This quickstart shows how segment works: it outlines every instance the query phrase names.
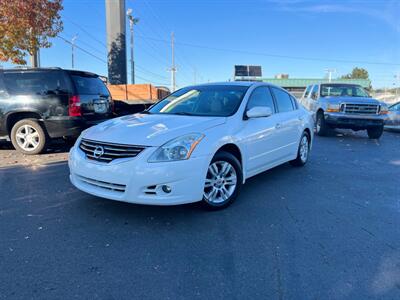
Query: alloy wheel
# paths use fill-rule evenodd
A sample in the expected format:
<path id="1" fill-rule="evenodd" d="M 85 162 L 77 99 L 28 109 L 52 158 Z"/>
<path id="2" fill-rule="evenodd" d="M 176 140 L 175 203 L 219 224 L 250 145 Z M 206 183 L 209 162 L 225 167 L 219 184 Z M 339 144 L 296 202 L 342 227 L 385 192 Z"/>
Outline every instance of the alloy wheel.
<path id="1" fill-rule="evenodd" d="M 234 194 L 237 184 L 237 176 L 235 168 L 227 161 L 216 161 L 211 164 L 208 169 L 204 189 L 204 198 L 209 202 L 213 204 L 218 204 L 222 203 L 226 201 Z"/>
<path id="2" fill-rule="evenodd" d="M 308 160 L 309 148 L 309 143 L 307 135 L 304 135 L 301 140 L 300 145 L 300 147 L 299 152 L 301 161 L 304 163 Z"/>
<path id="3" fill-rule="evenodd" d="M 33 127 L 29 125 L 24 125 L 20 127 L 17 130 L 15 137 L 16 137 L 16 141 L 19 147 L 26 151 L 34 151 L 39 145 L 40 141 L 40 137 L 38 131 Z"/>

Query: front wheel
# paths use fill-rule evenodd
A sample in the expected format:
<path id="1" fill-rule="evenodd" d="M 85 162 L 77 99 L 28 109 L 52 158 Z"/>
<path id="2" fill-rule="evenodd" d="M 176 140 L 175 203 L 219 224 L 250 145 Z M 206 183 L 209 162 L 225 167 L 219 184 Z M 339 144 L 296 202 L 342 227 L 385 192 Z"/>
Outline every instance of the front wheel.
<path id="1" fill-rule="evenodd" d="M 318 136 L 324 136 L 328 135 L 330 127 L 329 129 L 329 127 L 325 120 L 324 113 L 321 111 L 317 113 L 316 120 L 316 132 Z"/>
<path id="2" fill-rule="evenodd" d="M 379 127 L 375 127 L 367 129 L 367 132 L 370 139 L 379 139 L 382 135 L 384 130 L 384 126 L 377 126 Z"/>
<path id="3" fill-rule="evenodd" d="M 227 207 L 234 201 L 238 194 L 243 182 L 242 171 L 241 165 L 237 158 L 228 152 L 218 152 L 212 160 L 208 168 L 204 186 L 203 197 L 203 203 L 206 208 L 213 210 L 221 209 Z"/>

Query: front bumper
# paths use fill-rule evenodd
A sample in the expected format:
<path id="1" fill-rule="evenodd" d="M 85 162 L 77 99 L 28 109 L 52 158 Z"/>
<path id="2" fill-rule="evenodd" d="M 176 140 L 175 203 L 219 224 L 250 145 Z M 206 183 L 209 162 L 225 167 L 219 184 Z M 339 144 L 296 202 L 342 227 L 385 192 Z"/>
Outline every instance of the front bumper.
<path id="1" fill-rule="evenodd" d="M 324 114 L 325 118 L 325 122 L 333 127 L 339 128 L 358 129 L 366 129 L 372 127 L 383 126 L 386 118 L 384 115 L 355 115 L 340 113 L 329 113 L 325 112 Z"/>
<path id="2" fill-rule="evenodd" d="M 173 205 L 196 202 L 202 200 L 203 194 L 204 182 L 208 166 L 211 159 L 207 156 L 193 158 L 183 161 L 155 163 L 147 163 L 149 156 L 157 149 L 151 146 L 134 158 L 120 159 L 107 163 L 96 162 L 86 158 L 84 153 L 76 145 L 71 149 L 69 157 L 70 179 L 74 186 L 83 191 L 93 195 L 108 199 L 132 203 L 155 205 Z M 163 184 L 172 188 L 170 193 L 164 192 L 162 188 Z"/>

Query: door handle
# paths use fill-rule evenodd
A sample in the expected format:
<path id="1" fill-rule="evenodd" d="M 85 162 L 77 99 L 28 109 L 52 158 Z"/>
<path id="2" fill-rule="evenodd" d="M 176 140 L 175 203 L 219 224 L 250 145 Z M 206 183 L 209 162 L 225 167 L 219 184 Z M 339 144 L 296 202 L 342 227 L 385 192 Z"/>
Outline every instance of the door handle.
<path id="1" fill-rule="evenodd" d="M 283 126 L 279 123 L 277 123 L 275 126 L 276 129 L 279 129 Z"/>

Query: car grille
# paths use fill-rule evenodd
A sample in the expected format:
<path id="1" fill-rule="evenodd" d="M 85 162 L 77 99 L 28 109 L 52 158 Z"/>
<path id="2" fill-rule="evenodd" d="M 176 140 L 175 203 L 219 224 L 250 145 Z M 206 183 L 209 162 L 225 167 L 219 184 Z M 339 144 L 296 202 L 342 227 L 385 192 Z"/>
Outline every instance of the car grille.
<path id="1" fill-rule="evenodd" d="M 341 105 L 341 111 L 345 113 L 352 114 L 378 114 L 379 112 L 380 107 L 379 105 L 371 104 L 352 104 L 346 103 Z"/>
<path id="2" fill-rule="evenodd" d="M 78 175 L 77 174 L 77 178 L 81 181 L 89 185 L 103 189 L 111 191 L 119 192 L 121 193 L 125 192 L 126 188 L 126 185 L 113 183 L 102 181 L 97 180 L 90 178 Z"/>
<path id="3" fill-rule="evenodd" d="M 84 139 L 82 139 L 79 148 L 85 153 L 87 158 L 96 161 L 109 163 L 115 159 L 124 158 L 128 158 L 135 157 L 146 148 L 143 146 L 138 146 L 119 144 L 107 143 L 95 141 Z"/>

